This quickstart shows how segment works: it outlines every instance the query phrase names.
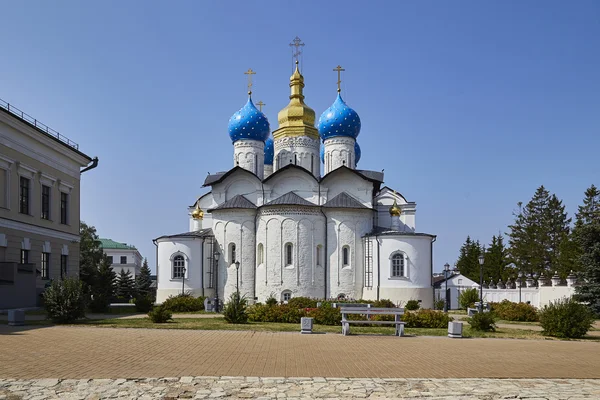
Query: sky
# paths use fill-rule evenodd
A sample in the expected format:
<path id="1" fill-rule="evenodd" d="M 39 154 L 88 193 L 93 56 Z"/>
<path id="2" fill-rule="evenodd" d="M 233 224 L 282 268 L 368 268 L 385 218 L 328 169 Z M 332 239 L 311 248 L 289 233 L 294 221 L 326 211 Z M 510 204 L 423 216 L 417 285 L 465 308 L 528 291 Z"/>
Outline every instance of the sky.
<path id="1" fill-rule="evenodd" d="M 66 1 L 4 1 L 1 16 L 0 98 L 16 106 L 78 143 L 83 153 L 100 158 L 99 167 L 82 175 L 81 219 L 96 227 L 100 236 L 135 245 L 155 269 L 154 237 L 188 231 L 187 207 L 208 190 L 201 187 L 206 174 L 233 168 L 233 148 L 227 130 L 229 117 L 246 103 L 246 69 L 254 69 L 253 99 L 262 100 L 273 131 L 277 126 L 277 112 L 288 103 L 292 58 L 289 44 L 297 35 L 305 43 L 301 66 L 305 81 L 305 102 L 320 115 L 336 98 L 337 64 L 347 69 L 342 76 L 342 96 L 359 114 L 363 125 L 358 141 L 363 149 L 359 169 L 385 170 L 385 184 L 417 203 L 416 231 L 438 235 L 434 250 L 434 270 L 441 270 L 446 262 L 453 264 L 467 235 L 488 244 L 493 235 L 507 232 L 518 202 L 526 203 L 541 184 L 561 199 L 573 217 L 587 187 L 600 181 L 600 2 L 592 0 L 564 1 L 315 1 Z"/>

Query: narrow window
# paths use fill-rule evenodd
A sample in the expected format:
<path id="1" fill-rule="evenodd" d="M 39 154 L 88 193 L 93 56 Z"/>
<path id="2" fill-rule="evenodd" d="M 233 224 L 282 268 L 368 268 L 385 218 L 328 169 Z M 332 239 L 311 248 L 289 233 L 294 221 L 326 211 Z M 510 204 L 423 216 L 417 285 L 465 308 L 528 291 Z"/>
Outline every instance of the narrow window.
<path id="1" fill-rule="evenodd" d="M 314 173 L 314 154 L 311 154 L 311 173 L 315 174 Z"/>
<path id="2" fill-rule="evenodd" d="M 44 219 L 49 220 L 50 218 L 50 187 L 45 185 L 42 185 L 42 205 L 41 218 Z"/>
<path id="3" fill-rule="evenodd" d="M 45 280 L 49 279 L 49 270 L 50 254 L 45 252 L 44 251 L 41 255 L 41 279 Z"/>
<path id="4" fill-rule="evenodd" d="M 264 248 L 262 243 L 261 242 L 258 246 L 258 258 L 257 256 L 258 261 L 257 263 L 258 265 L 263 264 L 264 260 Z"/>
<path id="5" fill-rule="evenodd" d="M 230 243 L 229 248 L 229 253 L 230 264 L 234 264 L 236 261 L 236 247 L 235 243 Z"/>
<path id="6" fill-rule="evenodd" d="M 127 256 L 121 256 L 120 259 L 120 264 L 127 264 Z"/>
<path id="7" fill-rule="evenodd" d="M 342 249 L 342 260 L 343 266 L 349 266 L 349 248 L 348 246 L 344 246 Z"/>
<path id="8" fill-rule="evenodd" d="M 109 264 L 112 265 L 113 263 L 113 256 L 107 256 Z"/>
<path id="9" fill-rule="evenodd" d="M 19 211 L 23 214 L 29 214 L 29 207 L 30 185 L 30 180 L 24 177 L 20 177 L 20 193 L 19 200 L 20 206 Z"/>
<path id="10" fill-rule="evenodd" d="M 316 248 L 316 262 L 317 266 L 321 266 L 322 264 L 322 246 L 320 245 L 319 244 Z"/>
<path id="11" fill-rule="evenodd" d="M 402 254 L 396 253 L 392 258 L 392 277 L 403 277 L 404 275 L 404 258 Z"/>
<path id="12" fill-rule="evenodd" d="M 60 201 L 61 219 L 60 223 L 63 224 L 67 224 L 68 222 L 68 194 L 66 193 L 61 192 Z"/>
<path id="13" fill-rule="evenodd" d="M 61 278 L 65 278 L 67 276 L 68 268 L 67 270 L 68 262 L 68 255 L 61 255 L 61 266 L 60 270 L 61 274 Z"/>
<path id="14" fill-rule="evenodd" d="M 21 249 L 21 256 L 20 258 L 21 264 L 28 264 L 29 262 L 29 250 Z"/>
<path id="15" fill-rule="evenodd" d="M 297 165 L 297 154 L 294 154 L 294 164 Z"/>
<path id="16" fill-rule="evenodd" d="M 173 258 L 173 272 L 172 274 L 174 279 L 180 279 L 184 278 L 185 270 L 185 261 L 183 256 L 179 255 L 178 255 Z"/>
<path id="17" fill-rule="evenodd" d="M 293 246 L 291 243 L 287 243 L 285 247 L 285 257 L 286 265 L 292 265 L 293 263 Z"/>

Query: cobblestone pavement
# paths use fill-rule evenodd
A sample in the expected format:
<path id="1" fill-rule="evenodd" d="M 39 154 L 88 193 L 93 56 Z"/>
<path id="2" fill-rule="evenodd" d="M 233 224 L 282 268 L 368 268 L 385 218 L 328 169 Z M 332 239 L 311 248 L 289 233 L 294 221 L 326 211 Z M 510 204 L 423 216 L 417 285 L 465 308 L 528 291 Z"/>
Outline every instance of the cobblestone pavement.
<path id="1" fill-rule="evenodd" d="M 217 398 L 240 399 L 248 398 L 269 399 L 295 398 L 312 399 L 376 399 L 412 398 L 443 399 L 549 399 L 600 399 L 600 380 L 571 379 L 567 380 L 527 379 L 403 379 L 337 378 L 225 377 L 182 377 L 180 378 L 124 379 L 65 380 L 51 379 L 29 380 L 0 380 L 0 399 L 25 399 L 38 400 L 59 398 L 64 399 L 95 399 L 108 398 L 131 399 L 194 399 Z"/>

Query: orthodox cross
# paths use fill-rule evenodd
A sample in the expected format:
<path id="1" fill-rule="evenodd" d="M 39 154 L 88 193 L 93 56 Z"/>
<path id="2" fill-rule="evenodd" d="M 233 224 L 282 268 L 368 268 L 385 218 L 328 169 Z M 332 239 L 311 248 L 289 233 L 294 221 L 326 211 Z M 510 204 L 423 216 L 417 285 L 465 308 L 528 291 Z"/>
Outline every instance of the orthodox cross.
<path id="1" fill-rule="evenodd" d="M 341 72 L 346 70 L 339 65 L 337 67 L 333 69 L 333 71 L 337 71 L 338 75 L 338 79 L 337 84 L 338 88 L 337 90 L 339 94 L 341 91 L 341 86 L 340 88 L 341 80 Z"/>
<path id="2" fill-rule="evenodd" d="M 303 53 L 301 48 L 305 45 L 297 35 L 294 40 L 288 45 L 293 48 L 292 49 L 293 53 L 293 59 L 294 57 L 297 64 L 299 60 L 299 56 Z"/>
<path id="3" fill-rule="evenodd" d="M 249 67 L 248 71 L 244 72 L 244 74 L 248 75 L 248 94 L 250 95 L 252 94 L 251 90 L 252 84 L 252 75 L 257 74 L 250 68 Z"/>
<path id="4" fill-rule="evenodd" d="M 262 102 L 262 100 L 257 103 L 257 104 L 259 107 L 259 111 L 263 112 L 262 111 L 262 107 L 266 105 L 266 104 Z"/>

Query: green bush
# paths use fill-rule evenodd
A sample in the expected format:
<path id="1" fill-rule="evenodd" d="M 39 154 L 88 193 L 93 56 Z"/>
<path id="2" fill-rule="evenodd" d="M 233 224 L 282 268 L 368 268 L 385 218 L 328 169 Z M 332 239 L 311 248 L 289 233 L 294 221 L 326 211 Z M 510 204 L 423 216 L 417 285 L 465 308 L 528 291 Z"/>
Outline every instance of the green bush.
<path id="1" fill-rule="evenodd" d="M 340 325 L 342 317 L 339 308 L 333 308 L 331 302 L 322 302 L 321 307 L 313 309 L 308 312 L 308 316 L 314 318 L 314 323 L 321 325 Z"/>
<path id="2" fill-rule="evenodd" d="M 172 319 L 172 313 L 161 305 L 161 306 L 154 307 L 148 314 L 153 323 L 165 323 Z"/>
<path id="3" fill-rule="evenodd" d="M 464 291 L 460 294 L 459 298 L 459 302 L 460 306 L 462 309 L 473 308 L 476 302 L 480 301 L 479 300 L 479 294 L 477 289 L 476 288 L 472 288 Z"/>
<path id="4" fill-rule="evenodd" d="M 539 318 L 536 308 L 529 304 L 525 303 L 515 303 L 504 299 L 501 303 L 491 303 L 491 311 L 495 313 L 501 320 L 514 321 L 537 322 Z"/>
<path id="5" fill-rule="evenodd" d="M 477 313 L 472 317 L 467 319 L 467 321 L 470 325 L 473 330 L 486 332 L 491 331 L 496 331 L 496 325 L 495 323 L 497 318 L 494 313 L 490 312 L 484 312 L 482 313 Z"/>
<path id="6" fill-rule="evenodd" d="M 396 303 L 395 303 L 388 299 L 382 299 L 375 301 L 372 302 L 361 300 L 357 302 L 361 303 L 369 303 L 373 306 L 371 307 L 380 308 L 395 308 L 397 307 Z"/>
<path id="7" fill-rule="evenodd" d="M 306 313 L 304 309 L 288 305 L 272 305 L 272 306 L 260 304 L 256 304 L 247 308 L 248 320 L 255 322 L 265 322 L 288 323 L 299 323 L 302 317 L 306 316 Z"/>
<path id="8" fill-rule="evenodd" d="M 408 311 L 415 311 L 419 309 L 420 307 L 420 305 L 418 301 L 416 300 L 408 300 L 404 308 Z"/>
<path id="9" fill-rule="evenodd" d="M 81 318 L 85 317 L 86 303 L 86 297 L 82 283 L 77 278 L 69 278 L 62 280 L 54 280 L 44 293 L 44 305 L 48 316 L 53 322 L 60 323 L 69 323 Z"/>
<path id="10" fill-rule="evenodd" d="M 402 321 L 406 322 L 406 327 L 413 328 L 447 328 L 449 322 L 450 322 L 454 319 L 443 312 L 426 309 L 422 309 L 415 312 L 407 311 L 402 317 Z"/>
<path id="11" fill-rule="evenodd" d="M 306 297 L 293 297 L 288 301 L 288 305 L 291 307 L 302 308 L 313 308 L 317 307 L 317 300 L 315 299 L 310 298 Z"/>
<path id="12" fill-rule="evenodd" d="M 267 300 L 266 299 L 266 304 L 270 306 L 273 306 L 278 304 L 278 300 L 271 294 Z"/>
<path id="13" fill-rule="evenodd" d="M 434 305 L 435 310 L 443 310 L 444 308 L 444 300 L 442 299 L 438 300 L 437 300 Z"/>
<path id="14" fill-rule="evenodd" d="M 90 299 L 88 309 L 93 313 L 107 313 L 110 308 L 110 299 L 102 294 L 92 294 Z"/>
<path id="15" fill-rule="evenodd" d="M 594 316 L 588 307 L 572 299 L 564 299 L 552 303 L 544 307 L 539 314 L 539 318 L 543 331 L 543 335 L 563 338 L 580 338 L 585 336 L 594 321 Z"/>
<path id="16" fill-rule="evenodd" d="M 153 309 L 154 303 L 153 298 L 150 296 L 139 296 L 134 299 L 135 303 L 135 307 L 136 311 L 140 312 L 147 313 Z"/>
<path id="17" fill-rule="evenodd" d="M 230 297 L 229 302 L 225 306 L 223 312 L 224 318 L 226 322 L 236 324 L 244 324 L 248 322 L 247 305 L 247 300 L 237 292 L 234 292 Z"/>
<path id="18" fill-rule="evenodd" d="M 170 296 L 161 304 L 165 309 L 170 311 L 174 313 L 183 312 L 189 312 L 204 311 L 204 301 L 205 297 L 201 297 L 195 298 L 191 294 L 185 293 L 187 294 L 181 294 L 174 296 Z"/>

